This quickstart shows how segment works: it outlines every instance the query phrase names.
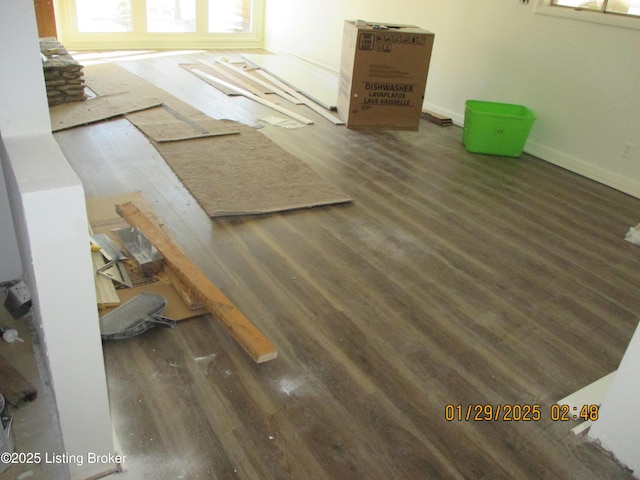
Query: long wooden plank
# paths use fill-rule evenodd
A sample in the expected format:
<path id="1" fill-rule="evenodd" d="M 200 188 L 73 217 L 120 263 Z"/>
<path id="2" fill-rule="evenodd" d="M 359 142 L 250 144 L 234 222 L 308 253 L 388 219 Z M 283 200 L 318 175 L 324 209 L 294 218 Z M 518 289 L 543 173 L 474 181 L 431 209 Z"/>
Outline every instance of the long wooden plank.
<path id="1" fill-rule="evenodd" d="M 277 358 L 277 349 L 250 321 L 204 274 L 181 250 L 163 230 L 152 222 L 131 202 L 116 205 L 116 212 L 131 225 L 137 227 L 148 240 L 155 246 L 165 259 L 165 267 L 181 280 L 185 286 L 192 290 L 206 308 L 220 320 L 232 336 L 252 358 L 257 364 Z"/>
<path id="2" fill-rule="evenodd" d="M 250 74 L 246 71 L 235 66 L 230 63 L 222 61 L 218 59 L 216 61 L 217 64 L 242 76 L 253 82 L 257 83 L 263 87 L 268 91 L 271 91 L 283 98 L 297 105 L 303 104 L 304 102 L 290 94 L 285 90 L 273 83 L 268 83 L 257 77 Z M 212 67 L 211 63 L 202 62 L 206 65 Z"/>
<path id="3" fill-rule="evenodd" d="M 183 283 L 170 269 L 168 269 L 155 276 L 158 277 L 164 275 L 166 275 L 167 280 L 176 290 L 181 297 L 187 307 L 191 310 L 195 310 L 200 309 L 205 307 L 198 299 L 194 293 L 186 286 Z"/>
<path id="4" fill-rule="evenodd" d="M 250 92 L 218 79 L 200 70 L 194 69 L 192 73 L 215 84 L 221 85 L 228 89 L 233 90 L 242 95 L 261 104 L 286 115 L 307 125 L 315 123 L 312 120 L 297 114 L 278 105 L 255 95 Z"/>
<path id="5" fill-rule="evenodd" d="M 233 71 L 228 70 L 223 68 L 217 64 L 206 63 L 202 63 L 220 76 L 224 77 L 220 80 L 228 79 L 233 84 L 234 84 L 240 88 L 244 89 L 261 98 L 267 100 L 266 96 L 268 92 L 265 92 L 256 86 L 247 82 L 245 78 L 241 78 L 237 75 L 234 75 Z"/>
<path id="6" fill-rule="evenodd" d="M 285 90 L 289 89 L 292 96 L 298 101 L 322 116 L 336 125 L 344 125 L 344 121 L 332 114 L 326 109 L 309 98 L 304 96 L 291 87 L 287 87 L 287 85 L 269 73 L 263 70 L 257 70 L 257 73 L 276 85 Z"/>
<path id="7" fill-rule="evenodd" d="M 290 55 L 256 54 L 241 54 L 242 58 L 268 72 L 304 95 L 312 99 L 329 110 L 335 110 L 337 106 L 338 90 L 338 77 L 310 63 Z"/>

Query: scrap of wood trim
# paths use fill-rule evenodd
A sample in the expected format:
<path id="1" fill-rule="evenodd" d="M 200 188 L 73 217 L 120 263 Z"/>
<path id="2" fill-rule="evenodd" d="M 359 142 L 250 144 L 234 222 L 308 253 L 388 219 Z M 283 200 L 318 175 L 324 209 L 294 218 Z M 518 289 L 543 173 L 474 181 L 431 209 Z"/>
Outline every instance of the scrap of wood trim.
<path id="1" fill-rule="evenodd" d="M 286 90 L 272 82 L 271 84 L 255 76 L 250 74 L 246 71 L 226 62 L 216 59 L 216 63 L 227 69 L 237 73 L 262 86 L 269 91 L 273 91 L 274 93 L 287 100 L 299 105 L 304 103 L 287 92 Z M 201 62 L 207 66 L 212 67 L 212 65 L 203 61 Z"/>
<path id="2" fill-rule="evenodd" d="M 101 253 L 93 251 L 95 252 L 91 252 L 95 275 L 95 286 L 97 301 L 97 305 L 99 309 L 118 306 L 121 302 L 115 288 L 112 280 L 98 273 L 98 270 L 106 264 Z"/>
<path id="3" fill-rule="evenodd" d="M 452 119 L 443 115 L 427 110 L 422 110 L 422 117 L 426 119 L 432 123 L 442 126 L 448 126 L 453 125 Z"/>
<path id="4" fill-rule="evenodd" d="M 264 91 L 251 84 L 244 79 L 237 75 L 234 75 L 234 70 L 227 70 L 223 68 L 216 64 L 205 63 L 203 61 L 202 63 L 213 71 L 222 76 L 221 80 L 227 79 L 233 84 L 250 92 L 255 95 L 267 100 L 265 97 L 272 91 Z"/>
<path id="5" fill-rule="evenodd" d="M 330 121 L 336 125 L 344 125 L 344 121 L 332 114 L 326 109 L 307 97 L 301 94 L 294 89 L 289 87 L 283 82 L 264 70 L 257 70 L 257 73 L 261 75 L 265 78 L 279 87 L 285 90 L 299 102 L 319 114 L 324 118 Z"/>
<path id="6" fill-rule="evenodd" d="M 329 110 L 336 110 L 336 104 L 338 96 L 339 80 L 337 76 L 318 66 L 293 55 L 253 54 L 241 54 L 241 58 L 265 71 L 270 73 L 303 95 L 312 99 L 317 103 Z"/>
<path id="7" fill-rule="evenodd" d="M 269 101 L 263 99 L 243 89 L 237 87 L 227 82 L 218 79 L 198 69 L 193 69 L 192 73 L 203 79 L 206 79 L 215 84 L 221 85 L 225 88 L 233 90 L 242 95 L 261 104 L 279 112 L 303 123 L 309 125 L 314 123 L 313 120 L 306 118 Z"/>
<path id="8" fill-rule="evenodd" d="M 186 287 L 191 290 L 207 309 L 219 319 L 232 336 L 256 363 L 262 363 L 276 358 L 278 353 L 276 348 L 249 320 L 204 274 L 182 251 L 162 229 L 155 225 L 131 202 L 116 205 L 116 212 L 131 225 L 137 227 L 164 257 L 166 269 L 179 278 Z"/>
<path id="9" fill-rule="evenodd" d="M 215 84 L 206 79 L 202 79 L 207 83 L 215 87 L 221 91 L 228 96 L 240 96 L 239 92 L 224 89 L 222 86 Z M 194 73 L 191 71 L 194 69 L 201 69 L 204 65 L 200 62 L 196 64 L 180 64 L 181 67 L 190 73 Z"/>

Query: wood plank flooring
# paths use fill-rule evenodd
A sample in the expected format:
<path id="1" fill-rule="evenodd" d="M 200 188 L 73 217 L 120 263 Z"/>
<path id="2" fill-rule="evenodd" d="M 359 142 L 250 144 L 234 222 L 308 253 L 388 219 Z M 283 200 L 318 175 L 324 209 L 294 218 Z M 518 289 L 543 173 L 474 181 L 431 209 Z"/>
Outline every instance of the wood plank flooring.
<path id="1" fill-rule="evenodd" d="M 440 127 L 422 120 L 419 132 L 357 131 L 335 126 L 302 106 L 286 106 L 317 121 L 315 125 L 293 130 L 266 125 L 262 132 L 354 198 L 354 204 L 259 216 L 210 220 L 141 133 L 123 119 L 57 133 L 56 138 L 92 197 L 141 190 L 184 251 L 279 349 L 278 359 L 256 366 L 211 315 L 182 322 L 173 330 L 155 329 L 133 339 L 103 345 L 115 433 L 126 460 L 123 478 L 256 479 L 629 479 L 633 476 L 588 440 L 569 431 L 577 423 L 551 421 L 551 404 L 616 369 L 637 323 L 640 310 L 640 248 L 622 240 L 628 228 L 640 222 L 640 201 L 525 154 L 518 160 L 466 153 L 458 127 Z M 123 61 L 119 64 L 214 117 L 235 119 L 253 125 L 270 111 L 243 98 L 228 98 L 183 70 L 178 63 L 194 63 L 194 54 Z M 445 421 L 445 405 L 541 405 L 540 421 Z M 211 61 L 220 52 L 202 52 L 199 57 Z"/>

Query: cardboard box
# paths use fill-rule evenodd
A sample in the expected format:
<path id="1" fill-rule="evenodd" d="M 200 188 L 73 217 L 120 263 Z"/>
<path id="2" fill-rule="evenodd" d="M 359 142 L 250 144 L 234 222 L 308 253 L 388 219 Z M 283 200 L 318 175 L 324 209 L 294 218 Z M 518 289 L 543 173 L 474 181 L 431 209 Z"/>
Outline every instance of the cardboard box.
<path id="1" fill-rule="evenodd" d="M 339 115 L 349 128 L 360 129 L 393 129 L 418 130 L 421 116 L 429 66 L 435 35 L 416 26 L 407 25 L 371 23 L 359 21 L 345 21 L 340 70 L 338 102 L 337 107 Z"/>

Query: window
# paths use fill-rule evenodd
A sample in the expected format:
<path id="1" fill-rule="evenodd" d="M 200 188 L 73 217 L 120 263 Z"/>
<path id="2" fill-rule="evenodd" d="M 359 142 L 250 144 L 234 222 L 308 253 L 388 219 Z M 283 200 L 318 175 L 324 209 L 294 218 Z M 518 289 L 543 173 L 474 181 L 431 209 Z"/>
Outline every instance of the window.
<path id="1" fill-rule="evenodd" d="M 190 48 L 239 46 L 249 48 L 263 46 L 263 10 L 264 0 L 62 0 L 55 0 L 61 41 L 68 49 L 96 49 L 148 48 Z"/>
<path id="2" fill-rule="evenodd" d="M 615 26 L 636 29 L 640 29 L 640 0 L 538 0 L 536 7 L 536 13 Z"/>
<path id="3" fill-rule="evenodd" d="M 146 16 L 147 32 L 167 33 L 172 32 L 196 32 L 196 5 L 195 0 L 155 0 L 146 2 Z"/>
<path id="4" fill-rule="evenodd" d="M 640 1 L 628 0 L 552 0 L 551 4 L 555 6 L 594 11 L 602 13 L 609 13 L 634 16 L 640 16 Z"/>
<path id="5" fill-rule="evenodd" d="M 89 0 L 77 0 L 76 4 L 77 24 L 78 31 L 83 32 L 128 32 L 132 31 L 133 27 L 131 19 L 131 0 L 103 0 L 100 4 L 100 9 L 96 9 L 96 3 Z"/>
<path id="6" fill-rule="evenodd" d="M 212 0 L 216 4 L 214 9 L 211 0 L 210 1 L 208 24 L 208 31 L 217 33 L 242 32 L 246 33 L 251 31 L 250 15 L 251 7 L 251 0 Z"/>

